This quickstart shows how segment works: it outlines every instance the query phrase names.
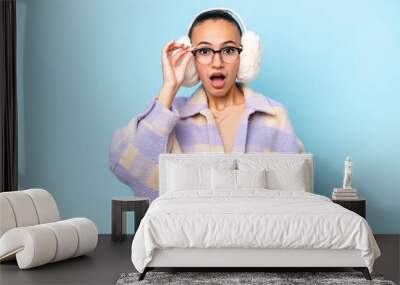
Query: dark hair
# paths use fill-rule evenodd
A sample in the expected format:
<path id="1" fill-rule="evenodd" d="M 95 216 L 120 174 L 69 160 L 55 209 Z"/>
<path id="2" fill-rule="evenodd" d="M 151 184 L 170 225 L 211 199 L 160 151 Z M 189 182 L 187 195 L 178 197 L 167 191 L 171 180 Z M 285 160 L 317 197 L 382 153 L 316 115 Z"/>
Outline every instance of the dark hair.
<path id="1" fill-rule="evenodd" d="M 197 16 L 195 20 L 193 22 L 190 28 L 188 35 L 191 40 L 192 33 L 195 26 L 207 20 L 211 19 L 215 20 L 222 19 L 227 21 L 233 24 L 238 28 L 240 34 L 240 38 L 242 35 L 242 31 L 240 26 L 238 23 L 230 13 L 222 10 L 212 10 L 203 13 Z"/>

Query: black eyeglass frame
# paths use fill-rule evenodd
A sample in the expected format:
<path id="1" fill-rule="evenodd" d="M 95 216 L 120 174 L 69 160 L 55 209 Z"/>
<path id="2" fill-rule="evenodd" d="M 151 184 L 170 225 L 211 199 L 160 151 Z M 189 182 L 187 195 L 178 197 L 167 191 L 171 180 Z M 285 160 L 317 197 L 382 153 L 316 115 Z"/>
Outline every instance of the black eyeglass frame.
<path id="1" fill-rule="evenodd" d="M 240 47 L 228 46 L 222 48 L 218 50 L 215 50 L 211 48 L 207 47 L 194 48 L 191 52 L 196 58 L 196 54 L 198 50 L 203 49 L 208 49 L 212 51 L 213 53 L 212 59 L 211 62 L 214 60 L 214 57 L 216 53 L 221 53 L 221 51 L 227 48 L 232 48 L 237 50 L 239 55 L 243 51 L 243 47 L 241 44 Z"/>

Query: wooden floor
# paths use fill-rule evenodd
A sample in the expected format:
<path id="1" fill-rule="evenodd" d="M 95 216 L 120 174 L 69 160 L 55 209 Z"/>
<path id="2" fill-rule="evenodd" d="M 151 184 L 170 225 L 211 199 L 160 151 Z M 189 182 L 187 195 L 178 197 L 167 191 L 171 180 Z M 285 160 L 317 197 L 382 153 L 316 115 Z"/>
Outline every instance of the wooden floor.
<path id="1" fill-rule="evenodd" d="M 19 270 L 15 261 L 0 264 L 0 285 L 13 284 L 115 284 L 121 274 L 125 272 L 135 271 L 130 258 L 132 235 L 125 241 L 120 243 L 112 242 L 110 235 L 100 235 L 98 244 L 96 250 L 86 256 L 83 256 L 26 270 Z M 380 273 L 384 274 L 385 278 L 393 281 L 398 285 L 400 276 L 400 235 L 375 235 L 376 239 L 382 252 L 382 256 L 376 261 L 374 268 L 374 272 Z"/>

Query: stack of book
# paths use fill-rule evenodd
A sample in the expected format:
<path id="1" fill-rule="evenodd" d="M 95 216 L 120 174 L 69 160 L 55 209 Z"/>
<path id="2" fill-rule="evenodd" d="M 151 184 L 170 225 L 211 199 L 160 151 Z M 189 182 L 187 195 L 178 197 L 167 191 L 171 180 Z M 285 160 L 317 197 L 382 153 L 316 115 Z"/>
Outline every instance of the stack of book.
<path id="1" fill-rule="evenodd" d="M 332 199 L 339 200 L 354 200 L 358 199 L 357 189 L 354 188 L 350 189 L 334 188 L 334 190 L 332 194 Z"/>

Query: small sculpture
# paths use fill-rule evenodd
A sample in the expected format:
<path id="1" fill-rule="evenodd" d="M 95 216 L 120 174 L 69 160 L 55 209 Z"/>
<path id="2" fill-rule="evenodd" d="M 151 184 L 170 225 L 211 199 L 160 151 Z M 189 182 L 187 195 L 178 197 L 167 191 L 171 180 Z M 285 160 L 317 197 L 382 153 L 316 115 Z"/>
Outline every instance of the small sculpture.
<path id="1" fill-rule="evenodd" d="M 344 165 L 344 174 L 343 185 L 343 189 L 352 189 L 351 185 L 352 175 L 352 164 L 350 156 L 347 156 Z"/>

